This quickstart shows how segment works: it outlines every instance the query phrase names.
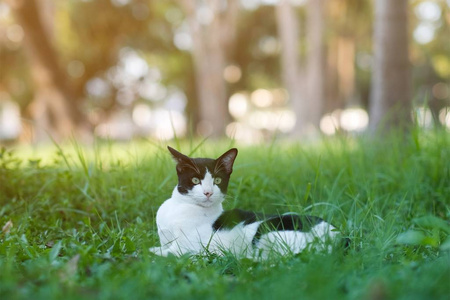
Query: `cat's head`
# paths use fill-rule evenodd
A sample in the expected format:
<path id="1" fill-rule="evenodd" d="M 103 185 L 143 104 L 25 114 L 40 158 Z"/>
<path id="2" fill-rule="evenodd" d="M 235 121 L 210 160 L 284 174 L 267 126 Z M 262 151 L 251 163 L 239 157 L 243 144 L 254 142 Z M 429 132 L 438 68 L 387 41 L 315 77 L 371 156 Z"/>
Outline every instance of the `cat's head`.
<path id="1" fill-rule="evenodd" d="M 170 147 L 168 148 L 177 163 L 176 168 L 178 179 L 177 189 L 184 199 L 202 207 L 209 207 L 215 204 L 221 203 L 225 198 L 228 186 L 230 176 L 232 172 L 233 164 L 238 152 L 235 148 L 229 150 L 216 159 L 204 158 L 191 158 L 181 153 Z"/>

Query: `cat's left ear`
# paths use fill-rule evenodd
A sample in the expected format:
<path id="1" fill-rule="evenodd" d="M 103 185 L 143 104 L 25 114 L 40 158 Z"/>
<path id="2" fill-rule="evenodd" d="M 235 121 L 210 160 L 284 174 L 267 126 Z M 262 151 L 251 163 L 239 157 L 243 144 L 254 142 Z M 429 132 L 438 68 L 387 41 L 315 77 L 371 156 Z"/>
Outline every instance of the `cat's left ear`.
<path id="1" fill-rule="evenodd" d="M 228 174 L 232 174 L 232 168 L 236 157 L 238 153 L 238 151 L 236 148 L 232 148 L 223 154 L 217 159 L 216 160 L 216 172 L 223 170 Z"/>

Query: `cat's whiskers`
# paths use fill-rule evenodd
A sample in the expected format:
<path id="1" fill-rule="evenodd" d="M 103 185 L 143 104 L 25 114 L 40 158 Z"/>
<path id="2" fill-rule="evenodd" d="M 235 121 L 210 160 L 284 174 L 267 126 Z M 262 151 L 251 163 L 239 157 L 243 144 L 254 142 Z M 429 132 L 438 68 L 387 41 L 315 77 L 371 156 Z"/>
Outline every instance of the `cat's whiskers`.
<path id="1" fill-rule="evenodd" d="M 236 198 L 227 194 L 225 194 L 223 198 L 224 200 L 224 201 L 228 199 L 232 199 Z"/>

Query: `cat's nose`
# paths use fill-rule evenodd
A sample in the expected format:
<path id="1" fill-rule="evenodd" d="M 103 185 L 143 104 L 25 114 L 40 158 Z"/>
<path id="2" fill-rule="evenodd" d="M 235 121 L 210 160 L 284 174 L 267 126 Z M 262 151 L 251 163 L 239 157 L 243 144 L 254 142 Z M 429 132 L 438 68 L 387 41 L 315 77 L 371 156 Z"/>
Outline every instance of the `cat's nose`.
<path id="1" fill-rule="evenodd" d="M 208 192 L 204 192 L 204 195 L 208 198 L 210 198 L 213 194 L 213 192 L 212 192 L 206 191 Z"/>

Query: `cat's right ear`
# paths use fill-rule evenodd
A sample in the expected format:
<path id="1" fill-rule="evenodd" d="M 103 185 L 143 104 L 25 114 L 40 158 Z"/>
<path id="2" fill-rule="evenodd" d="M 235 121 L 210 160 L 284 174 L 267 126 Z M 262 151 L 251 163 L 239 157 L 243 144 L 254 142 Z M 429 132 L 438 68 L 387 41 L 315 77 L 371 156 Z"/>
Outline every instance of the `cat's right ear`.
<path id="1" fill-rule="evenodd" d="M 176 168 L 178 173 L 182 172 L 184 168 L 192 168 L 195 170 L 197 170 L 192 161 L 189 157 L 168 146 L 168 149 L 172 155 L 176 163 L 177 163 Z"/>
<path id="2" fill-rule="evenodd" d="M 191 160 L 187 156 L 168 146 L 168 149 L 172 155 L 174 159 L 177 163 L 189 162 Z"/>
<path id="3" fill-rule="evenodd" d="M 174 159 L 177 164 L 177 171 L 181 171 L 183 167 L 184 166 L 188 166 L 192 165 L 192 163 L 191 159 L 187 156 L 168 146 L 168 149 L 172 155 Z"/>

